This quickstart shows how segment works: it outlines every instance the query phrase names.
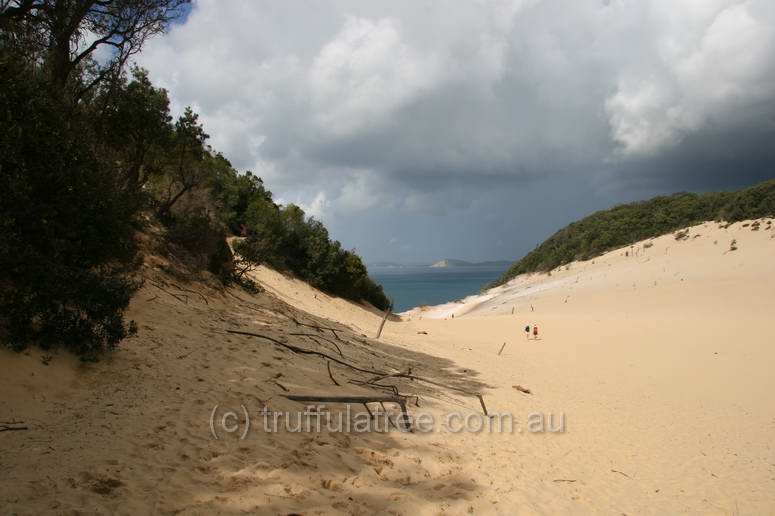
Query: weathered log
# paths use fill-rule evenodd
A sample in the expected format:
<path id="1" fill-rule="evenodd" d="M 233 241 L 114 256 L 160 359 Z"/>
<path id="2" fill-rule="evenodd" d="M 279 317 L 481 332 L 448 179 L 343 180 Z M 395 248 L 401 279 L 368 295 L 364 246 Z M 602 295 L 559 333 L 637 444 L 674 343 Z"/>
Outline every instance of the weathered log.
<path id="1" fill-rule="evenodd" d="M 365 396 L 361 395 L 339 396 L 319 396 L 297 395 L 285 395 L 287 399 L 294 401 L 310 403 L 333 403 L 354 404 L 381 403 L 394 403 L 400 406 L 404 428 L 411 431 L 411 423 L 409 417 L 405 399 L 400 397 L 390 396 L 377 396 L 373 395 Z"/>
<path id="2" fill-rule="evenodd" d="M 23 420 L 18 422 L 1 422 L 4 424 L 0 424 L 0 432 L 7 431 L 21 431 L 28 430 L 28 427 L 25 425 L 23 425 Z"/>

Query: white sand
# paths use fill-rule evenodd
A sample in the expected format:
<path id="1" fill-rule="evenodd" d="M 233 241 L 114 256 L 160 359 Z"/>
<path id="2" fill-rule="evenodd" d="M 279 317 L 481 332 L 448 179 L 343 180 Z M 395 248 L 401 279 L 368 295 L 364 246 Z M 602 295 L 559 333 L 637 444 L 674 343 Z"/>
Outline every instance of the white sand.
<path id="1" fill-rule="evenodd" d="M 25 420 L 29 431 L 0 433 L 0 505 L 5 513 L 248 514 L 775 514 L 775 352 L 775 230 L 707 223 L 690 229 L 689 240 L 677 241 L 670 235 L 653 240 L 652 246 L 621 250 L 544 275 L 519 278 L 487 296 L 407 315 L 404 322 L 387 322 L 383 339 L 397 347 L 373 344 L 373 352 L 344 348 L 349 358 L 378 368 L 384 356 L 411 365 L 417 374 L 458 374 L 486 384 L 485 399 L 491 411 L 514 413 L 520 433 L 497 435 L 443 432 L 428 434 L 265 434 L 257 430 L 242 442 L 232 436 L 213 441 L 206 423 L 214 403 L 236 406 L 268 399 L 276 410 L 292 410 L 277 382 L 294 392 L 364 392 L 353 385 L 333 388 L 320 358 L 296 356 L 246 338 L 224 335 L 223 329 L 237 326 L 250 331 L 288 332 L 280 299 L 319 317 L 348 324 L 356 334 L 373 335 L 380 315 L 342 300 L 333 300 L 302 283 L 263 268 L 256 277 L 276 297 L 239 295 L 257 306 L 209 293 L 208 305 L 193 296 L 187 305 L 147 288 L 134 301 L 131 315 L 140 322 L 141 336 L 128 342 L 110 360 L 82 367 L 61 355 L 44 367 L 38 350 L 22 356 L 2 353 L 0 420 Z M 422 397 L 422 408 L 440 418 L 451 411 L 476 414 L 477 400 L 440 393 Z M 565 415 L 565 433 L 524 432 L 530 413 Z M 541 340 L 525 341 L 524 325 L 538 324 Z M 532 390 L 532 396 L 516 391 L 516 384 Z M 312 345 L 288 334 L 289 343 Z M 340 379 L 348 377 L 346 369 L 333 368 Z M 729 252 L 731 239 L 737 239 L 738 250 Z"/>

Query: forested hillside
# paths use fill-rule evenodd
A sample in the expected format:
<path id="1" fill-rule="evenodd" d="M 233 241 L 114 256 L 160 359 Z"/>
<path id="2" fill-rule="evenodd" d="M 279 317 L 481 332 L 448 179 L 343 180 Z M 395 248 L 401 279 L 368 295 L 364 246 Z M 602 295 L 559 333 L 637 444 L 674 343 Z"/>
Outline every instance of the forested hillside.
<path id="1" fill-rule="evenodd" d="M 381 288 L 370 279 L 360 257 L 331 239 L 325 227 L 294 205 L 278 206 L 260 178 L 250 172 L 241 173 L 207 143 L 209 138 L 196 113 L 189 107 L 174 121 L 167 92 L 154 86 L 146 71 L 128 66 L 133 55 L 140 51 L 147 39 L 165 30 L 186 5 L 184 0 L 125 0 L 106 2 L 91 0 L 0 0 L 0 339 L 20 349 L 33 342 L 43 346 L 62 344 L 80 353 L 91 353 L 114 345 L 136 329 L 122 315 L 142 279 L 136 272 L 142 260 L 137 238 L 150 226 L 161 227 L 169 252 L 184 251 L 192 271 L 210 271 L 225 284 L 236 282 L 251 288 L 245 272 L 262 262 L 293 273 L 324 291 L 384 308 L 389 304 Z M 226 241 L 230 235 L 243 237 L 237 245 L 240 257 L 234 258 Z"/>
<path id="2" fill-rule="evenodd" d="M 509 268 L 493 286 L 502 285 L 519 274 L 549 270 L 573 261 L 589 259 L 613 249 L 645 239 L 654 237 L 708 220 L 722 220 L 730 222 L 775 215 L 775 179 L 737 192 L 714 192 L 701 194 L 685 193 L 656 197 L 650 200 L 621 205 L 608 210 L 600 211 L 571 224 L 560 230 Z"/>

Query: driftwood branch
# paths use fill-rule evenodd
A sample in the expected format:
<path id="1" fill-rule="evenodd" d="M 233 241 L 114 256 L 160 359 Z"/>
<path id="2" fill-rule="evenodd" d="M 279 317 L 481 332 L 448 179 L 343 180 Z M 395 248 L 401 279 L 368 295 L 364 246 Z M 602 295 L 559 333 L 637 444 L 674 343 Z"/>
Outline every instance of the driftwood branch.
<path id="1" fill-rule="evenodd" d="M 277 380 L 273 380 L 273 383 L 282 389 L 283 391 L 288 392 L 291 390 L 286 387 L 286 386 L 282 384 L 278 381 Z"/>
<path id="2" fill-rule="evenodd" d="M 382 389 L 389 391 L 396 396 L 400 396 L 398 389 L 395 385 L 383 384 L 367 382 L 360 380 L 353 379 L 348 382 L 356 385 L 374 387 Z"/>
<path id="3" fill-rule="evenodd" d="M 611 469 L 611 472 L 620 474 L 629 479 L 633 479 L 629 475 L 621 471 L 613 469 Z"/>
<path id="4" fill-rule="evenodd" d="M 523 393 L 526 394 L 532 394 L 532 391 L 529 389 L 520 385 L 511 386 L 518 391 Z"/>
<path id="5" fill-rule="evenodd" d="M 362 396 L 358 395 L 344 396 L 317 396 L 295 395 L 285 395 L 286 398 L 293 401 L 313 403 L 333 403 L 356 404 L 379 403 L 384 407 L 384 403 L 394 403 L 400 406 L 404 428 L 411 431 L 411 425 L 405 399 L 400 397 L 388 396 Z"/>
<path id="6" fill-rule="evenodd" d="M 180 296 L 171 292 L 160 285 L 152 281 L 150 283 L 157 288 L 175 298 L 179 301 L 185 304 L 188 304 L 188 296 L 186 295 Z"/>
<path id="7" fill-rule="evenodd" d="M 279 346 L 299 354 L 313 355 L 328 359 L 334 362 L 359 372 L 370 374 L 382 378 L 403 378 L 418 381 L 460 393 L 468 396 L 475 397 L 479 400 L 485 415 L 489 415 L 485 404 L 482 395 L 462 388 L 449 385 L 438 382 L 409 373 L 392 373 L 359 367 L 338 358 L 322 352 L 298 347 L 281 341 L 277 339 L 256 333 L 237 330 L 225 330 L 228 333 L 260 338 L 271 342 Z"/>
<path id="8" fill-rule="evenodd" d="M 302 322 L 292 315 L 290 313 L 280 312 L 288 318 L 298 326 L 303 326 L 317 329 L 322 331 L 325 330 L 332 331 L 336 336 L 337 329 L 332 327 L 316 325 Z"/>
<path id="9" fill-rule="evenodd" d="M 382 320 L 375 338 L 378 339 L 380 338 L 382 331 L 387 319 L 391 313 L 392 311 L 392 303 L 391 303 L 386 310 Z"/>
<path id="10" fill-rule="evenodd" d="M 301 354 L 314 355 L 329 359 L 334 362 L 357 371 L 369 374 L 376 375 L 384 374 L 382 372 L 359 367 L 322 352 L 302 348 L 282 342 L 277 339 L 263 335 L 255 333 L 236 330 L 226 330 L 228 333 L 254 337 L 265 339 L 277 345 L 293 352 Z"/>
<path id="11" fill-rule="evenodd" d="M 24 425 L 24 421 L 0 421 L 0 432 L 9 431 L 19 431 L 28 430 L 28 426 Z"/>
<path id="12" fill-rule="evenodd" d="M 188 292 L 190 293 L 199 295 L 205 303 L 206 305 L 210 305 L 207 299 L 202 293 L 197 291 L 184 288 L 179 286 L 175 284 L 170 284 L 174 287 L 181 291 Z"/>
<path id="13" fill-rule="evenodd" d="M 329 376 L 331 380 L 336 386 L 340 386 L 341 385 L 337 382 L 332 373 L 330 362 L 331 361 L 327 361 L 327 368 Z"/>
<path id="14" fill-rule="evenodd" d="M 318 339 L 318 338 L 330 343 L 335 347 L 340 356 L 344 356 L 340 348 L 336 342 L 332 340 L 322 336 L 316 334 L 302 333 L 289 333 L 289 335 L 296 336 L 303 336 L 308 337 L 313 340 Z"/>

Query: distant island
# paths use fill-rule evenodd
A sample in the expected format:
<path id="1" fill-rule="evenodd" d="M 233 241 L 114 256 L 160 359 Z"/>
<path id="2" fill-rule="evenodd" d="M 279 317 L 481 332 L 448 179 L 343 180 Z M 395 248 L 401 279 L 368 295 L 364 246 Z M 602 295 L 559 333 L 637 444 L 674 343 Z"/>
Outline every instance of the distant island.
<path id="1" fill-rule="evenodd" d="M 425 267 L 432 268 L 476 267 L 503 267 L 504 269 L 512 265 L 512 261 L 505 260 L 476 262 L 471 262 L 455 259 L 443 259 L 430 264 L 424 263 L 405 263 L 385 261 L 367 263 L 367 267 L 382 268 L 421 268 Z"/>
<path id="2" fill-rule="evenodd" d="M 430 265 L 430 267 L 435 268 L 465 267 L 507 267 L 511 265 L 511 262 L 507 261 L 496 261 L 474 262 L 468 262 L 463 260 L 451 259 L 443 259 Z"/>
<path id="3" fill-rule="evenodd" d="M 366 264 L 368 267 L 391 268 L 403 268 L 410 267 L 411 265 L 395 262 L 374 262 Z"/>

